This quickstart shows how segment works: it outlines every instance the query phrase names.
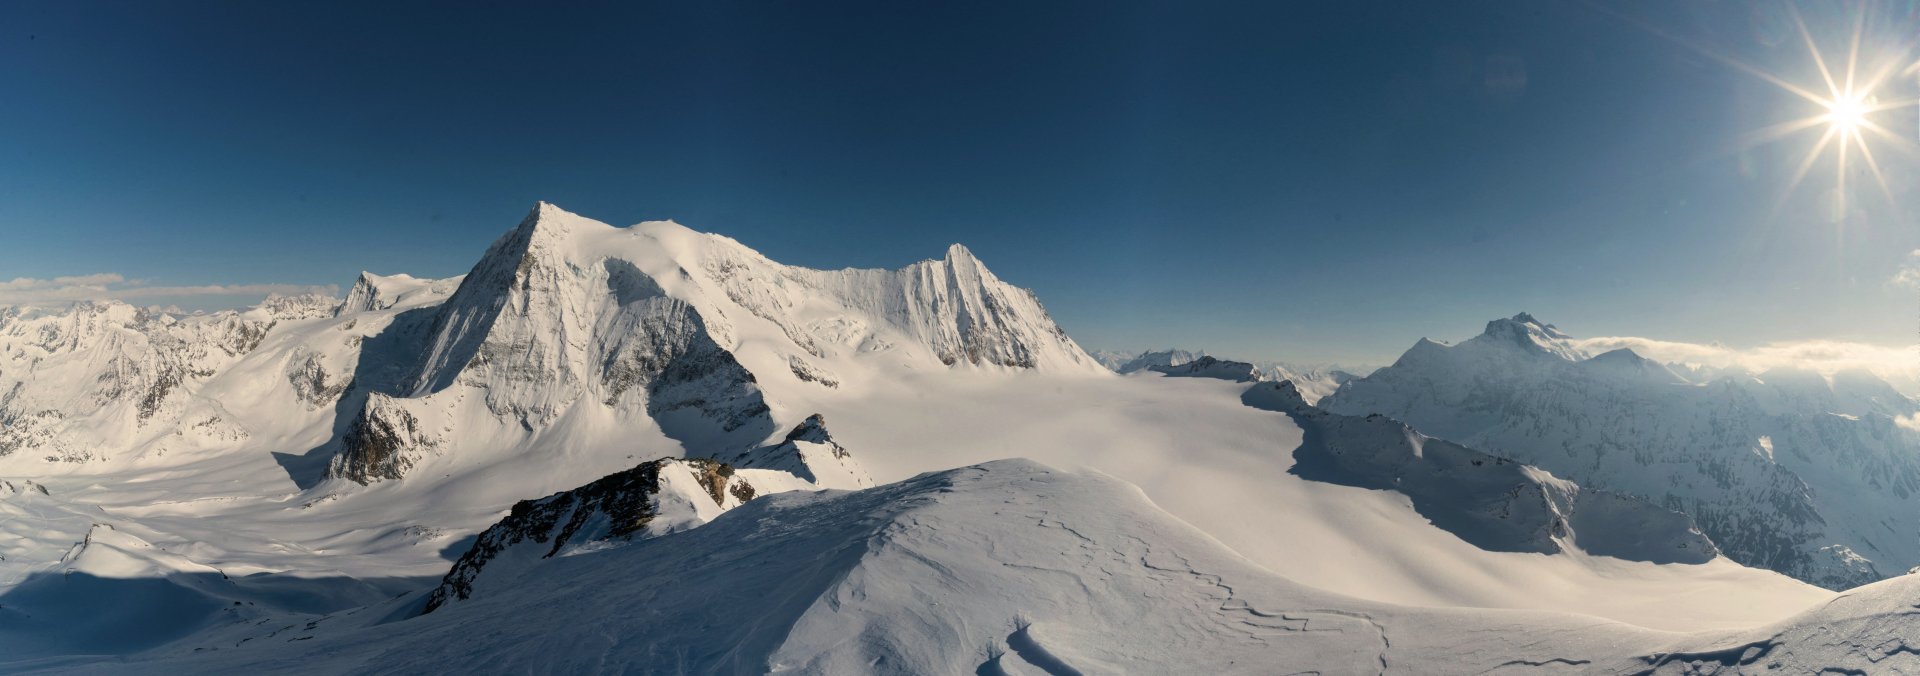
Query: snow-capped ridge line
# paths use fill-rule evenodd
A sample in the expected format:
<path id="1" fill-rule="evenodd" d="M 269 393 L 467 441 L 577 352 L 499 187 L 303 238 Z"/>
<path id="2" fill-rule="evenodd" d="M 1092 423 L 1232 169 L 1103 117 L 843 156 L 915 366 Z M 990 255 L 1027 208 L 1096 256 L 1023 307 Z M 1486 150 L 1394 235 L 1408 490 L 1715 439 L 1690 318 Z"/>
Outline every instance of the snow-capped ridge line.
<path id="1" fill-rule="evenodd" d="M 1840 378 L 1791 368 L 1754 375 L 1660 364 L 1625 346 L 1587 357 L 1576 340 L 1525 313 L 1490 322 L 1485 333 L 1452 347 L 1422 339 L 1391 366 L 1344 385 L 1322 403 L 1331 411 L 1353 415 L 1379 413 L 1403 420 L 1423 431 L 1535 465 L 1588 486 L 1641 496 L 1690 515 L 1729 558 L 1835 590 L 1857 586 L 1920 563 L 1920 540 L 1884 534 L 1912 530 L 1886 521 L 1920 527 L 1912 501 L 1920 498 L 1920 430 L 1903 429 L 1897 421 L 1920 412 L 1920 405 L 1871 374 L 1853 373 Z"/>

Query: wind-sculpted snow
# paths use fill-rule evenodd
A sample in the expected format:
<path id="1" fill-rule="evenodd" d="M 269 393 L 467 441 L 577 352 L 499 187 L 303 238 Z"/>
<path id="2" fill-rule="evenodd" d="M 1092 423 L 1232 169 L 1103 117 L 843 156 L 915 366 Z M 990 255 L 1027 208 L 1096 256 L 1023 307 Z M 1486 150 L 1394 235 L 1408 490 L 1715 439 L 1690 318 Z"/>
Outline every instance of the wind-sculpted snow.
<path id="1" fill-rule="evenodd" d="M 1291 471 L 1302 478 L 1405 494 L 1418 512 L 1437 526 L 1481 548 L 1496 551 L 1553 554 L 1577 548 L 1591 554 L 1658 563 L 1704 563 L 1717 556 L 1717 548 L 1683 515 L 1628 496 L 1587 489 L 1521 463 L 1428 437 L 1396 421 L 1376 414 L 1360 417 L 1331 414 L 1308 405 L 1290 382 L 1256 384 L 1242 398 L 1250 406 L 1287 413 L 1306 431 Z"/>
<path id="2" fill-rule="evenodd" d="M 1920 673 L 1920 576 L 1909 574 L 1851 590 L 1805 613 L 1769 627 L 1716 638 L 1688 638 L 1635 658 L 1597 664 L 1607 672 L 1673 676 L 1704 674 L 1833 674 L 1860 675 Z"/>
<path id="3" fill-rule="evenodd" d="M 350 612 L 217 626 L 127 661 L 69 662 L 65 667 L 92 672 L 252 673 L 281 667 L 319 673 L 515 672 L 570 673 L 621 670 L 681 673 L 1186 673 L 1459 674 L 1521 671 L 1524 664 L 1588 665 L 1653 652 L 1674 637 L 1574 615 L 1403 608 L 1309 590 L 1252 564 L 1204 534 L 1159 510 L 1127 484 L 1097 474 L 1062 472 L 1014 459 L 942 472 L 858 492 L 797 492 L 758 497 L 694 529 L 540 560 L 530 574 L 500 577 L 469 598 L 411 617 L 417 597 Z M 551 541 L 528 549 L 534 557 L 553 548 Z M 540 523 L 569 524 L 573 519 L 558 515 Z"/>
<path id="4" fill-rule="evenodd" d="M 1756 377 L 1734 374 L 1699 383 L 1624 349 L 1588 358 L 1561 332 L 1523 315 L 1490 323 L 1484 334 L 1454 347 L 1422 340 L 1393 365 L 1345 386 L 1322 402 L 1328 411 L 1356 415 L 1380 413 L 1405 421 L 1423 432 L 1535 465 L 1585 485 L 1644 497 L 1687 514 L 1735 561 L 1779 571 L 1831 589 L 1849 588 L 1920 563 L 1920 435 L 1898 423 L 1920 407 L 1869 374 L 1831 376 L 1776 370 Z"/>

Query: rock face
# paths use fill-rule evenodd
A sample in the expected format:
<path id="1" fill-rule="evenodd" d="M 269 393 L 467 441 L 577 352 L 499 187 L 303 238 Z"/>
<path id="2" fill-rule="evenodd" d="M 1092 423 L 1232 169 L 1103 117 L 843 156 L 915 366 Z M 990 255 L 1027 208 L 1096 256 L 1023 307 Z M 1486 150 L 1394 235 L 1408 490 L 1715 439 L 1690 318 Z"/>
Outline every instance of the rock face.
<path id="1" fill-rule="evenodd" d="M 340 453 L 331 460 L 330 475 L 365 484 L 384 479 L 399 479 L 427 454 L 435 453 L 440 448 L 440 440 L 429 432 L 413 414 L 395 399 L 378 393 L 372 393 L 343 437 Z"/>
<path id="2" fill-rule="evenodd" d="M 472 597 L 483 570 L 490 579 L 512 580 L 546 559 L 569 552 L 606 547 L 695 527 L 768 490 L 752 485 L 750 477 L 721 462 L 701 459 L 663 459 L 646 462 L 579 487 L 535 500 L 524 500 L 514 505 L 508 516 L 482 533 L 429 596 L 424 610 L 429 613 L 445 604 Z M 787 489 L 792 483 L 776 480 L 762 482 Z"/>
<path id="3" fill-rule="evenodd" d="M 1719 549 L 1685 515 L 1629 496 L 1584 488 L 1534 467 L 1420 434 L 1402 423 L 1377 414 L 1360 417 L 1332 414 L 1308 405 L 1290 382 L 1263 382 L 1242 396 L 1249 406 L 1288 413 L 1306 433 L 1292 473 L 1311 480 L 1403 493 L 1432 524 L 1486 550 L 1551 554 L 1577 548 L 1591 554 L 1656 563 L 1704 563 L 1716 557 Z"/>
<path id="4" fill-rule="evenodd" d="M 1590 357 L 1567 335 L 1525 314 L 1490 322 L 1484 334 L 1453 347 L 1423 339 L 1391 366 L 1351 382 L 1320 403 L 1329 411 L 1351 415 L 1386 414 L 1434 435 L 1534 465 L 1586 485 L 1641 497 L 1690 515 L 1730 559 L 1834 589 L 1851 587 L 1920 564 L 1920 434 L 1900 421 L 1913 419 L 1920 406 L 1870 375 L 1841 373 L 1831 377 L 1787 371 L 1724 375 L 1697 382 L 1624 349 Z"/>

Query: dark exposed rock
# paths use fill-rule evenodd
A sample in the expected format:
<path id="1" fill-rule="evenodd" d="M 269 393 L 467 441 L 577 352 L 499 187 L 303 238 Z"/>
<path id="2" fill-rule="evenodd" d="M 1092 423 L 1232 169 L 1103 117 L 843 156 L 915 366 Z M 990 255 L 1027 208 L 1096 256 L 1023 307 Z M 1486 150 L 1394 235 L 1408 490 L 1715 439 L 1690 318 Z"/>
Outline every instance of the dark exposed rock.
<path id="1" fill-rule="evenodd" d="M 1200 377 L 1213 378 L 1237 382 L 1252 382 L 1260 379 L 1259 369 L 1252 364 L 1244 362 L 1221 360 L 1211 356 L 1201 356 L 1191 361 L 1175 365 L 1154 365 L 1147 368 L 1153 371 L 1177 377 Z"/>
<path id="2" fill-rule="evenodd" d="M 509 556 L 519 560 L 537 560 L 557 556 L 564 548 L 592 543 L 635 539 L 658 515 L 658 498 L 663 486 L 662 471 L 688 471 L 717 509 L 723 507 L 729 494 L 743 503 L 757 494 L 753 487 L 735 477 L 732 466 L 706 459 L 658 459 L 603 477 L 586 485 L 535 500 L 524 500 L 514 505 L 508 516 L 479 535 L 474 545 L 454 564 L 441 583 L 428 597 L 425 612 L 433 611 L 451 601 L 472 596 L 474 582 L 483 570 Z"/>
<path id="3" fill-rule="evenodd" d="M 369 395 L 361 410 L 361 415 L 352 422 L 341 442 L 341 451 L 332 459 L 328 475 L 364 484 L 383 479 L 398 479 L 415 464 L 417 452 L 436 450 L 438 442 L 423 433 L 415 416 L 392 398 L 377 393 Z"/>

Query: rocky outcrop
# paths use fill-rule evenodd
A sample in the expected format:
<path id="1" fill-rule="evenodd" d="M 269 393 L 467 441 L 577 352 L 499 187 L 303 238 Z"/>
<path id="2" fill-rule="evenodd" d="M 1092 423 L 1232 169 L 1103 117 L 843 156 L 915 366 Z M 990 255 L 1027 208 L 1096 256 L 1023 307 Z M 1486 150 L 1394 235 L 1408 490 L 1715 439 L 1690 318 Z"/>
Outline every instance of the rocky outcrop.
<path id="1" fill-rule="evenodd" d="M 424 612 L 431 612 L 448 603 L 472 597 L 483 571 L 491 578 L 508 579 L 546 559 L 568 551 L 608 546 L 694 527 L 755 496 L 758 491 L 730 465 L 707 459 L 659 459 L 610 475 L 580 487 L 535 500 L 517 502 L 506 517 L 479 535 L 474 545 L 460 557 L 427 600 Z"/>
<path id="2" fill-rule="evenodd" d="M 1212 378 L 1236 382 L 1253 382 L 1261 378 L 1260 371 L 1251 363 L 1221 360 L 1210 356 L 1201 356 L 1191 361 L 1176 365 L 1153 365 L 1148 370 L 1176 377 L 1193 377 Z"/>
<path id="3" fill-rule="evenodd" d="M 814 413 L 790 431 L 780 443 L 743 453 L 734 460 L 738 466 L 781 471 L 792 474 L 823 488 L 855 489 L 873 486 L 873 481 L 847 450 L 833 439 L 827 430 L 824 416 Z"/>
<path id="4" fill-rule="evenodd" d="M 368 396 L 358 418 L 352 421 L 341 441 L 341 450 L 329 466 L 329 475 L 363 484 L 384 479 L 399 479 L 424 456 L 438 451 L 440 443 L 437 437 L 427 430 L 402 401 L 377 393 Z"/>
<path id="5" fill-rule="evenodd" d="M 327 369 L 322 355 L 310 351 L 296 350 L 293 354 L 288 366 L 287 377 L 294 390 L 296 397 L 311 409 L 332 405 L 344 392 L 350 384 L 348 377 L 332 373 Z"/>

